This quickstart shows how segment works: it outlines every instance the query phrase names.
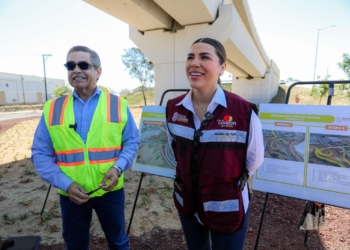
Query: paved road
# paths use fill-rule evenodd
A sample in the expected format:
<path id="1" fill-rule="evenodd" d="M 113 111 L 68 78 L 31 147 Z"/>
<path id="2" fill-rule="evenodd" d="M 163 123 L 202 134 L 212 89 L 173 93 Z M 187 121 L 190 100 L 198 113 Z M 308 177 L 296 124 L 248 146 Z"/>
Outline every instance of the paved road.
<path id="1" fill-rule="evenodd" d="M 41 110 L 36 110 L 32 111 L 27 111 L 9 112 L 0 112 L 0 121 L 5 120 L 13 119 L 18 118 L 23 118 L 35 116 L 39 117 L 41 116 L 43 111 Z"/>

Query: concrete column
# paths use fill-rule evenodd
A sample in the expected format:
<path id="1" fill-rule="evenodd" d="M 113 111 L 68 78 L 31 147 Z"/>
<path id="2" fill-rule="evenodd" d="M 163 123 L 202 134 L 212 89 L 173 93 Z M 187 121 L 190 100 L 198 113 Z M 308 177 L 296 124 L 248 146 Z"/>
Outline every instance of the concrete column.
<path id="1" fill-rule="evenodd" d="M 263 47 L 254 24 L 247 0 L 125 0 L 121 1 L 109 0 L 83 0 L 104 11 L 129 24 L 130 30 L 130 38 L 155 65 L 155 102 L 157 106 L 164 91 L 170 89 L 189 88 L 185 73 L 185 64 L 187 53 L 192 43 L 197 39 L 203 37 L 213 38 L 221 42 L 226 49 L 227 61 L 227 71 L 233 75 L 233 91 L 256 103 L 267 102 L 278 92 L 279 69 L 267 55 Z M 163 102 L 163 106 L 169 98 L 173 98 L 177 94 L 171 93 L 166 96 Z"/>
<path id="2" fill-rule="evenodd" d="M 273 97 L 277 94 L 279 81 L 279 71 L 275 63 L 272 60 L 271 64 L 272 66 L 268 68 L 265 74 L 264 78 L 255 78 L 251 79 L 243 78 L 232 78 L 232 92 L 237 94 L 251 102 L 256 104 L 265 103 L 269 103 Z"/>
<path id="3" fill-rule="evenodd" d="M 129 35 L 131 39 L 150 59 L 155 64 L 155 104 L 158 105 L 164 91 L 168 89 L 177 89 L 184 88 L 188 90 L 189 86 L 185 71 L 185 65 L 187 54 L 192 43 L 199 38 L 204 37 L 210 37 L 224 43 L 236 29 L 234 16 L 237 14 L 234 9 L 233 5 L 225 5 L 220 7 L 219 12 L 220 14 L 217 20 L 212 24 L 201 24 L 186 26 L 185 29 L 172 32 L 160 30 L 148 31 L 142 33 L 136 29 L 130 26 Z M 168 100 L 183 93 L 169 93 L 164 97 L 163 106 Z"/>
<path id="4" fill-rule="evenodd" d="M 227 52 L 227 69 L 234 77 L 232 81 L 232 92 L 236 93 L 248 100 L 255 103 L 269 102 L 276 93 L 279 75 L 278 68 L 273 62 L 265 64 L 257 48 L 255 47 L 251 38 L 233 4 L 229 5 L 222 5 L 219 9 L 219 14 L 215 22 L 211 24 L 205 23 L 186 26 L 182 29 L 175 32 L 160 30 L 155 30 L 142 32 L 130 26 L 129 31 L 130 38 L 150 59 L 155 64 L 155 104 L 158 105 L 162 95 L 167 89 L 186 89 L 190 87 L 185 73 L 185 65 L 187 54 L 192 43 L 199 38 L 204 37 L 208 37 L 213 38 L 219 41 L 224 45 Z M 163 105 L 165 105 L 167 100 L 183 93 L 168 93 L 163 100 Z M 243 71 L 242 67 L 248 69 L 255 78 L 248 80 L 248 74 Z"/>

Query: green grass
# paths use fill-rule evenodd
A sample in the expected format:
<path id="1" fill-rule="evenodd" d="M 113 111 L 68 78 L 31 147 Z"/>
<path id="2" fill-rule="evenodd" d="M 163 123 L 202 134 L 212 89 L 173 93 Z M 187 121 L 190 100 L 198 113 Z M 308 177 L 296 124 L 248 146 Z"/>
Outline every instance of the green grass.
<path id="1" fill-rule="evenodd" d="M 284 87 L 279 86 L 277 95 L 272 99 L 270 103 L 284 103 L 285 101 L 285 99 L 287 91 Z"/>
<path id="2" fill-rule="evenodd" d="M 30 205 L 33 201 L 31 198 L 27 198 L 29 199 L 21 200 L 18 202 L 26 206 Z"/>
<path id="3" fill-rule="evenodd" d="M 137 92 L 135 93 L 124 95 L 122 97 L 128 100 L 128 105 L 132 107 L 139 106 L 143 106 L 144 104 L 144 99 L 142 93 L 143 92 Z M 145 91 L 147 105 L 154 105 L 154 89 L 149 89 Z"/>
<path id="4" fill-rule="evenodd" d="M 313 97 L 309 94 L 311 94 L 311 88 L 300 87 L 296 86 L 291 89 L 288 104 L 294 104 L 323 105 L 327 104 L 328 95 L 322 98 L 318 97 Z M 346 91 L 339 90 L 339 86 L 335 86 L 334 95 L 331 101 L 331 105 L 348 106 L 350 105 L 350 97 Z M 277 95 L 272 99 L 270 103 L 285 103 L 285 100 L 289 86 L 279 86 Z"/>
<path id="5" fill-rule="evenodd" d="M 21 214 L 16 217 L 21 220 L 25 220 L 28 216 L 28 213 L 23 213 L 25 214 Z"/>
<path id="6" fill-rule="evenodd" d="M 7 214 L 3 214 L 3 219 L 4 223 L 10 225 L 8 224 L 13 224 L 15 222 L 15 218 L 11 217 Z"/>
<path id="7" fill-rule="evenodd" d="M 128 103 L 128 106 L 133 107 L 139 107 L 144 105 L 144 101 L 143 97 L 142 92 L 137 92 L 129 94 L 123 95 L 121 96 L 126 99 L 127 99 Z M 155 104 L 154 97 L 154 88 L 150 88 L 145 91 L 147 105 L 153 105 Z M 227 90 L 227 91 L 231 92 L 232 89 L 231 84 L 226 84 L 222 85 L 223 89 Z"/>
<path id="8" fill-rule="evenodd" d="M 232 84 L 223 84 L 221 85 L 223 89 L 229 92 L 232 92 Z"/>
<path id="9" fill-rule="evenodd" d="M 51 220 L 51 219 L 60 217 L 60 215 L 58 211 L 57 210 L 58 206 L 59 208 L 59 204 L 58 202 L 54 202 L 54 203 L 48 212 L 44 211 L 42 215 L 41 216 L 41 220 L 39 224 L 41 224 L 45 222 L 46 221 Z"/>

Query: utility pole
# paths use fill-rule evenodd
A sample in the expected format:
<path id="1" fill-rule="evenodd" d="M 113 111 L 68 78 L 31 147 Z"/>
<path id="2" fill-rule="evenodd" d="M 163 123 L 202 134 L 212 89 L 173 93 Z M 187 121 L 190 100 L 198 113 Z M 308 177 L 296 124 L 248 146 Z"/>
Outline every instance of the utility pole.
<path id="1" fill-rule="evenodd" d="M 46 77 L 45 62 L 49 56 L 52 56 L 52 54 L 42 54 L 43 60 L 44 76 L 45 92 L 46 101 L 48 101 L 47 90 Z"/>
<path id="2" fill-rule="evenodd" d="M 23 99 L 23 103 L 26 104 L 25 97 L 24 89 L 23 80 L 23 78 L 24 80 L 23 75 L 21 75 L 21 81 L 22 89 Z"/>
<path id="3" fill-rule="evenodd" d="M 316 70 L 317 58 L 318 50 L 319 34 L 320 31 L 325 29 L 334 27 L 337 25 L 331 25 L 333 26 L 329 26 L 322 28 L 318 29 L 317 37 L 316 50 L 315 60 L 314 67 L 314 72 L 313 81 L 315 81 Z"/>

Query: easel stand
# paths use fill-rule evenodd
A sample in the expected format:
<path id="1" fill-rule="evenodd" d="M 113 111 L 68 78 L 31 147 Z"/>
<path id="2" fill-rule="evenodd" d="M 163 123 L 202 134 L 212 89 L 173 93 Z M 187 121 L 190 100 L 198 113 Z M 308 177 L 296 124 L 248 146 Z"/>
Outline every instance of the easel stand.
<path id="1" fill-rule="evenodd" d="M 128 236 L 130 231 L 131 225 L 133 218 L 134 213 L 138 198 L 139 193 L 143 178 L 145 175 L 146 174 L 142 172 L 141 174 L 139 183 L 136 195 L 134 202 L 132 211 L 129 224 L 128 227 L 127 232 Z"/>
<path id="2" fill-rule="evenodd" d="M 137 191 L 133 206 L 133 207 L 130 219 L 127 231 L 128 236 L 129 235 L 132 222 L 135 210 L 135 209 L 137 202 L 143 178 L 145 175 L 144 171 L 143 173 L 142 171 L 141 175 Z M 165 94 L 169 92 L 187 92 L 190 90 L 188 89 L 171 89 L 167 90 L 162 94 L 159 106 L 163 106 L 162 105 L 164 98 Z"/>
<path id="3" fill-rule="evenodd" d="M 291 90 L 294 86 L 299 85 L 314 84 L 312 85 L 329 84 L 328 93 L 327 105 L 331 105 L 331 101 L 333 96 L 334 96 L 334 84 L 349 84 L 350 82 L 350 81 L 321 81 L 313 82 L 315 81 L 311 81 L 307 82 L 297 82 L 291 85 L 288 89 L 285 100 L 285 104 L 288 104 Z M 258 232 L 254 249 L 257 250 L 258 248 L 259 240 L 261 231 L 263 224 L 265 214 L 268 200 L 269 196 L 269 193 L 266 193 L 264 205 L 263 209 L 259 226 Z M 306 230 L 304 240 L 304 244 L 307 245 L 308 231 L 309 230 Z"/>
<path id="4" fill-rule="evenodd" d="M 44 211 L 45 206 L 48 198 L 49 192 L 50 194 L 51 184 L 48 189 L 48 192 L 47 192 L 45 200 L 40 214 L 42 217 L 42 215 Z"/>

